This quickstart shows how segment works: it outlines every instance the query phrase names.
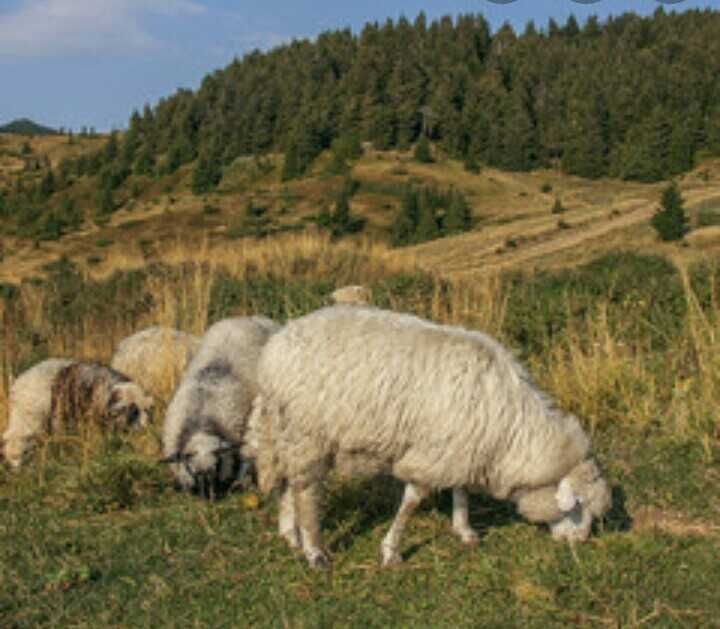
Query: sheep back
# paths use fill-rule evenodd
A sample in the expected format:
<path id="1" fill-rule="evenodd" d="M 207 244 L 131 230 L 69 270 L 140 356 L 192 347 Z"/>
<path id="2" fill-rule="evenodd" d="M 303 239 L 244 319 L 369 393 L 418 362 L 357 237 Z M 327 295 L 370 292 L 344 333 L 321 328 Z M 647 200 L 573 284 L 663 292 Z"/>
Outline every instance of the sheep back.
<path id="1" fill-rule="evenodd" d="M 171 390 L 180 379 L 183 372 L 197 350 L 200 342 L 199 338 L 191 334 L 168 327 L 152 326 L 123 339 L 117 346 L 111 360 L 110 365 L 113 369 L 125 374 L 134 381 L 140 383 L 158 398 L 165 392 Z"/>

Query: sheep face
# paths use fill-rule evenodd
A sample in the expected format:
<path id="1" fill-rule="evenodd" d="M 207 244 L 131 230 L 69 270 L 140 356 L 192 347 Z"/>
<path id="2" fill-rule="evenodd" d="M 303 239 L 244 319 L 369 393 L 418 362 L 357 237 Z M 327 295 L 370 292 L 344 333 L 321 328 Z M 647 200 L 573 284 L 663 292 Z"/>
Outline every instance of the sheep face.
<path id="1" fill-rule="evenodd" d="M 586 540 L 590 534 L 593 518 L 600 518 L 609 510 L 611 503 L 611 497 L 610 490 L 606 482 L 602 477 L 594 461 L 589 459 L 577 465 L 558 485 L 555 497 L 559 508 L 563 513 L 562 517 L 550 523 L 550 528 L 554 539 L 574 542 Z"/>
<path id="2" fill-rule="evenodd" d="M 184 490 L 196 493 L 205 498 L 213 498 L 227 490 L 236 479 L 242 481 L 249 471 L 250 463 L 240 457 L 238 447 L 216 435 L 200 430 L 190 437 L 181 451 L 163 460 L 163 462 L 171 463 L 179 486 Z"/>
<path id="3" fill-rule="evenodd" d="M 610 507 L 610 492 L 595 463 L 589 459 L 579 464 L 557 484 L 523 492 L 515 497 L 518 511 L 530 521 L 548 523 L 554 539 L 574 542 L 586 540 L 590 534 L 593 518 L 601 518 Z"/>
<path id="4" fill-rule="evenodd" d="M 121 429 L 133 429 L 146 427 L 150 421 L 153 404 L 153 399 L 145 393 L 141 387 L 131 381 L 115 384 L 112 388 L 107 408 L 107 416 L 112 426 Z"/>

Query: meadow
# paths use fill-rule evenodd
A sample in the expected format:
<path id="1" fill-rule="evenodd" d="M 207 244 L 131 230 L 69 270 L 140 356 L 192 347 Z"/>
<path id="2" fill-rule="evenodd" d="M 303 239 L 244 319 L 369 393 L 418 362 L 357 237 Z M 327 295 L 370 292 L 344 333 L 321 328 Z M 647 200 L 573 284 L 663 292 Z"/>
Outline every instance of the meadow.
<path id="1" fill-rule="evenodd" d="M 168 471 L 158 464 L 161 417 L 174 385 L 171 375 L 158 395 L 155 425 L 143 435 L 102 437 L 92 433 L 50 439 L 39 444 L 30 463 L 17 475 L 0 468 L 0 627 L 275 626 L 699 627 L 720 625 L 720 424 L 717 417 L 720 388 L 720 268 L 709 255 L 703 263 L 673 262 L 669 256 L 610 253 L 572 268 L 530 273 L 490 268 L 471 277 L 428 270 L 422 258 L 366 239 L 334 241 L 320 234 L 303 232 L 262 240 L 244 239 L 216 247 L 207 242 L 177 240 L 150 260 L 110 250 L 104 273 L 95 273 L 65 257 L 45 266 L 44 276 L 1 287 L 0 430 L 7 414 L 7 392 L 12 377 L 45 356 L 64 355 L 107 361 L 117 340 L 149 324 L 170 325 L 196 333 L 225 316 L 261 313 L 282 321 L 322 306 L 334 288 L 353 282 L 370 286 L 377 305 L 487 331 L 515 350 L 537 381 L 567 410 L 577 413 L 592 436 L 596 455 L 613 489 L 613 508 L 589 542 L 573 547 L 553 542 L 546 529 L 522 521 L 511 506 L 480 495 L 471 498 L 471 521 L 483 533 L 479 546 L 466 549 L 450 533 L 450 496 L 441 491 L 433 496 L 408 526 L 403 549 L 405 563 L 394 569 L 381 569 L 377 549 L 400 499 L 400 485 L 381 479 L 340 484 L 330 481 L 323 524 L 334 563 L 328 572 L 313 572 L 275 534 L 276 506 L 273 497 L 240 492 L 213 503 L 175 492 Z"/>

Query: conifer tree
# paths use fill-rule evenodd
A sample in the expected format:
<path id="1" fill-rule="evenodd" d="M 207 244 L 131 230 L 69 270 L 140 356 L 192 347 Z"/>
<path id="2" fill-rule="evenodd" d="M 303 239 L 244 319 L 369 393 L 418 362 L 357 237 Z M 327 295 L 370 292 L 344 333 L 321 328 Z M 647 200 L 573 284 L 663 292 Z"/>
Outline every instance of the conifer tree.
<path id="1" fill-rule="evenodd" d="M 673 122 L 672 129 L 668 145 L 667 166 L 667 174 L 672 176 L 680 174 L 689 170 L 693 167 L 695 148 L 693 144 L 693 131 L 690 126 L 691 119 L 686 120 L 681 116 L 677 116 Z"/>
<path id="2" fill-rule="evenodd" d="M 333 212 L 330 217 L 333 236 L 337 237 L 349 232 L 351 223 L 349 199 L 349 191 L 345 185 L 338 196 Z"/>
<path id="3" fill-rule="evenodd" d="M 682 239 L 689 230 L 689 225 L 687 216 L 684 209 L 684 202 L 676 183 L 674 182 L 663 191 L 661 202 L 661 206 L 656 212 L 652 218 L 651 223 L 663 241 L 673 241 Z"/>
<path id="4" fill-rule="evenodd" d="M 443 232 L 448 235 L 465 232 L 472 227 L 472 220 L 471 209 L 464 196 L 460 191 L 453 191 L 451 195 L 450 203 L 444 218 L 443 225 Z"/>
<path id="5" fill-rule="evenodd" d="M 74 231 L 80 228 L 83 219 L 82 214 L 72 199 L 68 198 L 65 198 L 61 201 L 58 213 L 62 218 L 66 231 Z"/>
<path id="6" fill-rule="evenodd" d="M 113 130 L 110 135 L 106 144 L 103 150 L 103 157 L 105 162 L 109 163 L 115 160 L 117 156 L 119 151 L 119 147 L 117 137 L 117 132 Z"/>
<path id="7" fill-rule="evenodd" d="M 112 214 L 115 210 L 115 203 L 111 186 L 105 185 L 100 188 L 97 200 L 97 214 L 101 216 L 106 216 Z"/>
<path id="8" fill-rule="evenodd" d="M 55 179 L 52 168 L 49 168 L 41 181 L 39 188 L 39 196 L 41 200 L 46 200 L 54 193 L 56 188 Z"/>
<path id="9" fill-rule="evenodd" d="M 222 168 L 220 155 L 218 150 L 210 150 L 198 158 L 193 174 L 191 186 L 193 194 L 200 195 L 207 193 L 216 188 L 222 179 Z"/>
<path id="10" fill-rule="evenodd" d="M 391 227 L 391 241 L 394 246 L 401 246 L 409 244 L 413 241 L 419 218 L 418 195 L 415 189 L 411 186 L 407 186 L 404 192 L 400 209 Z"/>
<path id="11" fill-rule="evenodd" d="M 538 151 L 537 146 L 535 130 L 522 94 L 516 90 L 507 97 L 507 110 L 504 127 L 505 134 L 503 140 L 504 150 L 502 166 L 513 171 L 528 171 L 536 165 Z"/>
<path id="12" fill-rule="evenodd" d="M 420 198 L 419 218 L 415 234 L 415 242 L 425 242 L 437 238 L 440 234 L 437 217 L 434 206 L 427 194 L 423 194 Z"/>
<path id="13" fill-rule="evenodd" d="M 607 174 L 607 164 L 606 160 L 608 149 L 604 134 L 603 123 L 604 111 L 593 86 L 588 86 L 584 78 L 575 88 L 567 107 L 566 137 L 564 142 L 561 163 L 564 172 L 592 179 L 601 177 Z"/>
<path id="14" fill-rule="evenodd" d="M 281 177 L 284 182 L 298 177 L 302 174 L 298 152 L 298 147 L 295 142 L 291 142 L 285 152 L 283 167 Z"/>
<path id="15" fill-rule="evenodd" d="M 140 153 L 134 166 L 134 172 L 139 175 L 153 175 L 155 168 L 155 160 L 154 155 L 151 149 L 148 145 L 144 145 L 144 146 Z"/>
<path id="16" fill-rule="evenodd" d="M 414 152 L 414 159 L 421 163 L 431 163 L 434 161 L 432 155 L 429 141 L 426 135 L 421 135 L 416 144 Z"/>
<path id="17" fill-rule="evenodd" d="M 705 133 L 707 150 L 714 156 L 720 156 L 720 104 L 717 104 L 708 114 L 705 123 Z"/>

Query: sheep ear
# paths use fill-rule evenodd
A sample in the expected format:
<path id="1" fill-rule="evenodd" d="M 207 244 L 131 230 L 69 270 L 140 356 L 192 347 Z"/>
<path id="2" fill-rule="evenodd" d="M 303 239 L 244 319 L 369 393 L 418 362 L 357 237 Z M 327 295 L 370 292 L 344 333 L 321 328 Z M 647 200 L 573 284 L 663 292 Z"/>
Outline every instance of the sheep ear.
<path id="1" fill-rule="evenodd" d="M 225 440 L 222 440 L 220 445 L 214 450 L 212 454 L 219 455 L 223 454 L 227 452 L 240 452 L 242 447 L 243 447 L 243 443 L 236 443 Z"/>
<path id="2" fill-rule="evenodd" d="M 566 477 L 559 484 L 555 496 L 559 509 L 564 512 L 568 512 L 573 510 L 579 500 L 574 491 L 570 482 Z"/>
<path id="3" fill-rule="evenodd" d="M 161 459 L 159 461 L 160 464 L 168 464 L 179 463 L 183 461 L 183 456 L 179 451 L 169 456 Z"/>
<path id="4" fill-rule="evenodd" d="M 232 444 L 226 444 L 220 446 L 213 451 L 213 454 L 218 455 L 224 454 L 224 453 L 232 451 L 239 450 L 239 446 Z"/>

